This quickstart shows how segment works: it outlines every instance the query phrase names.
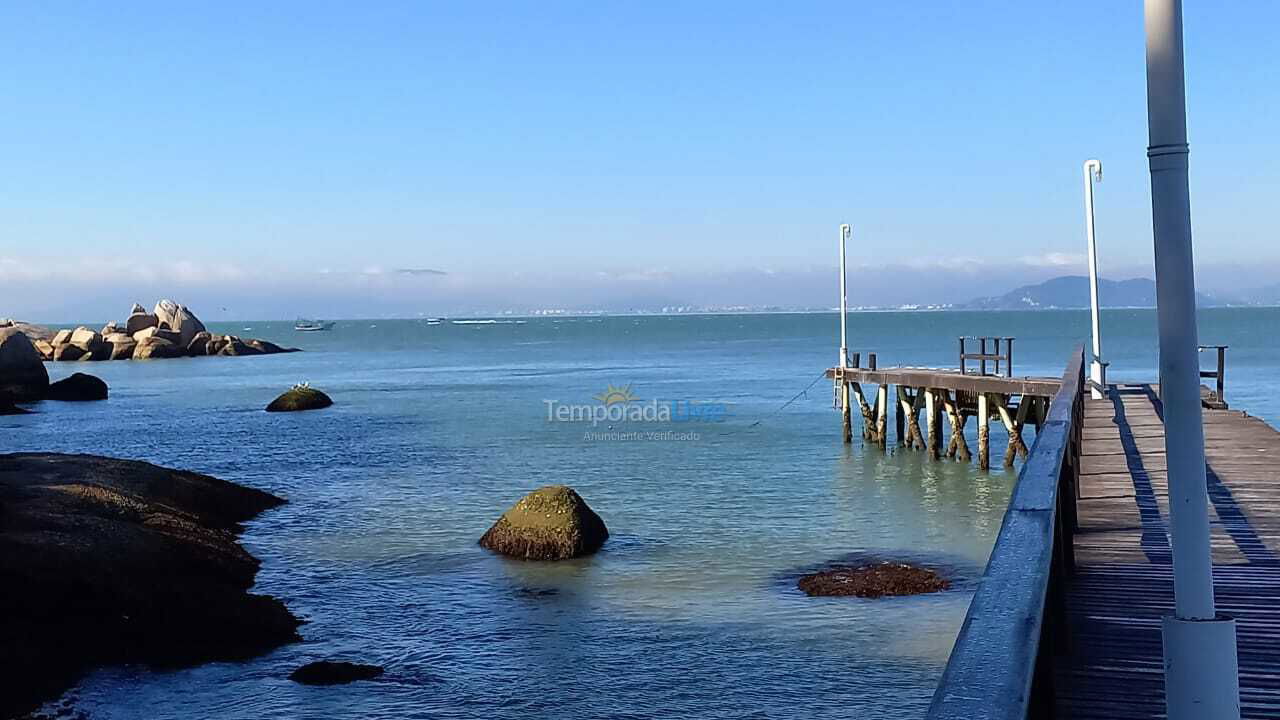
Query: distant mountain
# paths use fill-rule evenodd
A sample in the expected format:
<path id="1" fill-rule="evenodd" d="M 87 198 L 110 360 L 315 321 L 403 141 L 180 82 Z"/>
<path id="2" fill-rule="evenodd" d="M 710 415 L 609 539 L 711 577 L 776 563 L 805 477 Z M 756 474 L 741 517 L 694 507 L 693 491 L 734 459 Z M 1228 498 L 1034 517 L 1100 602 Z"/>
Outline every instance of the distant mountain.
<path id="1" fill-rule="evenodd" d="M 1018 309 L 1067 309 L 1086 308 L 1090 306 L 1089 281 L 1086 276 L 1061 276 L 1038 284 L 1019 287 L 1003 295 L 976 299 L 958 307 L 965 309 L 1009 310 Z M 1156 306 L 1156 287 L 1153 279 L 1136 278 L 1119 281 L 1099 279 L 1099 300 L 1102 307 L 1111 308 L 1148 308 Z M 1209 296 L 1197 292 L 1197 305 L 1203 307 L 1218 306 L 1224 304 Z"/>

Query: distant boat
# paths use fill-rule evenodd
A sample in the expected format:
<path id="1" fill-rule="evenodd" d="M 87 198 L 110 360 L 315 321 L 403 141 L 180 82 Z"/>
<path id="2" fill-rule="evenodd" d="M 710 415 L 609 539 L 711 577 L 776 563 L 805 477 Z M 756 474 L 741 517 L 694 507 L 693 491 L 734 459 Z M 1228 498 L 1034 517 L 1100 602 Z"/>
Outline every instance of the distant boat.
<path id="1" fill-rule="evenodd" d="M 323 321 L 311 320 L 299 318 L 295 324 L 295 331 L 306 332 L 328 331 L 332 329 L 335 323 L 332 321 Z"/>

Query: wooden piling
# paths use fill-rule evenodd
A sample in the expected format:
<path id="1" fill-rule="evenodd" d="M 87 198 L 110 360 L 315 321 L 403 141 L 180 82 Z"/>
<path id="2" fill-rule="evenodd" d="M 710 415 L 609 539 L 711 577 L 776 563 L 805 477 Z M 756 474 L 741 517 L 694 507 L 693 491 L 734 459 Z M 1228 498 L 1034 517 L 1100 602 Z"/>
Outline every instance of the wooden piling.
<path id="1" fill-rule="evenodd" d="M 1004 457 L 1004 464 L 1006 468 L 1014 465 L 1015 457 L 1020 456 L 1025 458 L 1028 454 L 1028 449 L 1022 438 L 1022 430 L 1025 423 L 1030 402 L 1029 398 L 1023 397 L 1020 402 L 1015 416 L 1008 408 L 1009 395 L 1001 395 L 997 404 L 997 411 L 1009 437 L 1008 445 Z"/>
<path id="2" fill-rule="evenodd" d="M 849 383 L 846 381 L 841 381 L 841 394 L 843 433 L 842 437 L 845 444 L 851 444 L 852 440 L 852 421 Z"/>
<path id="3" fill-rule="evenodd" d="M 965 438 L 965 426 L 967 422 L 967 416 L 959 406 L 957 402 L 953 400 L 949 391 L 943 390 L 940 394 L 944 408 L 949 417 L 952 433 L 947 452 L 947 457 L 953 457 L 961 461 L 969 461 L 972 456 Z"/>
<path id="4" fill-rule="evenodd" d="M 894 413 L 895 423 L 896 438 L 898 446 L 906 446 L 908 439 L 905 433 L 905 417 L 902 400 L 904 389 L 900 386 L 896 386 L 896 409 Z"/>
<path id="5" fill-rule="evenodd" d="M 923 388 L 925 398 L 928 452 L 930 458 L 935 460 L 940 458 L 941 433 L 939 409 L 939 403 L 935 391 L 931 388 Z"/>
<path id="6" fill-rule="evenodd" d="M 978 456 L 980 469 L 987 470 L 990 466 L 989 452 L 990 448 L 989 443 L 990 420 L 989 399 L 987 393 L 978 393 L 977 400 L 978 442 Z"/>
<path id="7" fill-rule="evenodd" d="M 876 437 L 875 441 L 883 448 L 887 445 L 887 429 L 888 397 L 888 384 L 881 384 L 877 390 L 875 411 L 876 419 Z"/>

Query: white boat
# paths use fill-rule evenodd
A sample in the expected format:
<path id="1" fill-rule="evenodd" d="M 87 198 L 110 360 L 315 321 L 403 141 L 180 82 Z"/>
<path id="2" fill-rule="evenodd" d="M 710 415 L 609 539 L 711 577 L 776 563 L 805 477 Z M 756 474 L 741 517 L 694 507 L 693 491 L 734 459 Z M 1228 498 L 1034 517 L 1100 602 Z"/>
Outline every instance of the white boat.
<path id="1" fill-rule="evenodd" d="M 299 318 L 295 323 L 295 331 L 306 332 L 327 331 L 332 329 L 335 323 L 332 321 L 325 321 L 311 320 Z"/>

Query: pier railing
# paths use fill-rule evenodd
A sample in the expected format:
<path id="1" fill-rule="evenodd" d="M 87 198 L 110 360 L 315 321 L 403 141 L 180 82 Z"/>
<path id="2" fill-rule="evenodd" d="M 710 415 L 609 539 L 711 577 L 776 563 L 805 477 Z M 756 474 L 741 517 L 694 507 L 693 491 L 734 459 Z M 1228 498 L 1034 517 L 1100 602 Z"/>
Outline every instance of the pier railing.
<path id="1" fill-rule="evenodd" d="M 1076 505 L 1083 412 L 1084 364 L 1083 347 L 1071 355 L 1060 386 L 1017 481 L 990 558 L 927 713 L 928 720 L 1018 720 L 1053 716 L 1053 656 L 1063 652 L 1066 640 L 1064 602 L 1065 585 L 1074 568 L 1073 534 L 1076 526 Z"/>

